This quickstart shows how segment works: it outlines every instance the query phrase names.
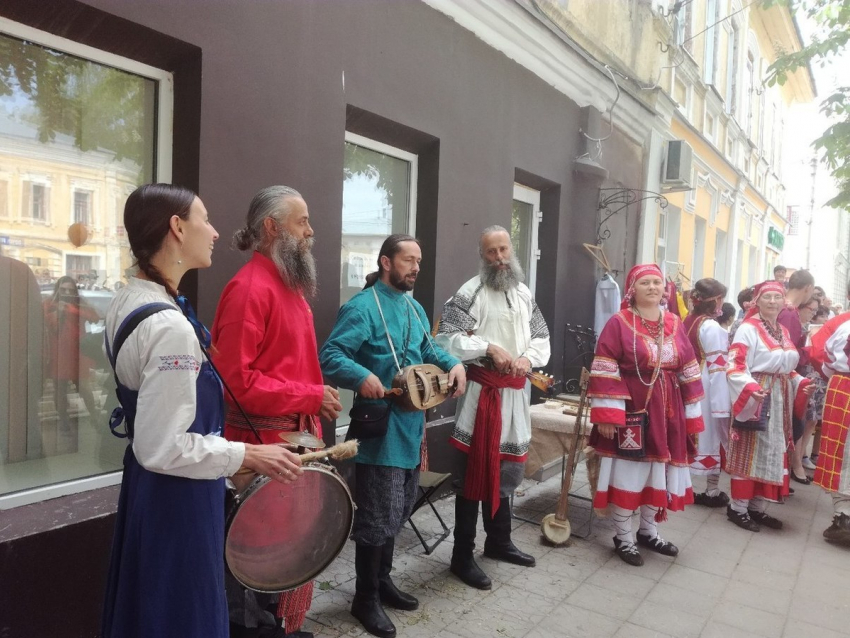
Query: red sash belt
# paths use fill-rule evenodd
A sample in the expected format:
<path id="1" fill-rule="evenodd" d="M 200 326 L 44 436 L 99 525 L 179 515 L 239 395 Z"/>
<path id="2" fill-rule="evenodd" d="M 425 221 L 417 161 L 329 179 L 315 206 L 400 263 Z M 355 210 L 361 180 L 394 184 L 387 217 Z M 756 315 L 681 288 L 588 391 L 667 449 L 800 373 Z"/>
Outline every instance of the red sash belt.
<path id="1" fill-rule="evenodd" d="M 472 437 L 468 454 L 467 468 L 464 483 L 464 497 L 470 500 L 483 501 L 490 500 L 493 514 L 497 512 L 500 502 L 500 445 L 502 429 L 501 402 L 500 390 L 505 388 L 516 389 L 524 389 L 526 382 L 525 377 L 517 377 L 476 366 L 468 366 L 467 379 L 479 383 L 482 387 L 476 413 Z"/>
<path id="2" fill-rule="evenodd" d="M 278 416 L 267 416 L 250 414 L 249 417 L 251 422 L 258 431 L 269 430 L 274 430 L 286 432 L 305 431 L 320 438 L 322 434 L 317 418 L 313 415 L 299 414 L 294 414 Z M 229 407 L 225 418 L 226 424 L 234 428 L 244 430 L 250 430 L 250 426 L 238 409 Z"/>

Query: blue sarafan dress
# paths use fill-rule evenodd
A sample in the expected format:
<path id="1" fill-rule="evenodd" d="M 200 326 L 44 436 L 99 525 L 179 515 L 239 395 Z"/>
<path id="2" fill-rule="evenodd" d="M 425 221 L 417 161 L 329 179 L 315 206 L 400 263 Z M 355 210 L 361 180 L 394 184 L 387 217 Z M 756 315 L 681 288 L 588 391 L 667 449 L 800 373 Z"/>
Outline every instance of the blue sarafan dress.
<path id="1" fill-rule="evenodd" d="M 102 638 L 228 638 L 229 628 L 224 583 L 224 513 L 225 479 L 193 479 L 151 472 L 137 462 L 132 445 L 127 446 L 108 578 L 101 632 Z M 221 382 L 206 360 L 201 366 L 196 382 L 197 396 L 196 417 L 188 431 L 203 435 L 220 433 L 223 427 L 224 409 Z M 118 391 L 127 425 L 127 434 L 132 440 L 138 393 L 118 383 Z M 115 358 L 110 352 L 110 360 L 115 368 Z"/>

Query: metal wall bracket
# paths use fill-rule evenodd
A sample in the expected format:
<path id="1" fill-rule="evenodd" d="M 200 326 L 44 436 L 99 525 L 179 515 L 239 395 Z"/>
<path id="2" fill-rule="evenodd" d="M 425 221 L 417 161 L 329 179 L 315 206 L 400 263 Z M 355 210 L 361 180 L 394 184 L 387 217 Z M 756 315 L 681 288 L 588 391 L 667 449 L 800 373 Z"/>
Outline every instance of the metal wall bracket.
<path id="1" fill-rule="evenodd" d="M 654 199 L 661 208 L 665 209 L 668 205 L 668 200 L 661 194 L 657 192 L 639 189 L 625 188 L 600 188 L 600 199 L 597 209 L 600 213 L 600 219 L 597 229 L 596 243 L 600 245 L 611 236 L 611 232 L 607 225 L 608 220 L 634 204 L 647 200 Z"/>

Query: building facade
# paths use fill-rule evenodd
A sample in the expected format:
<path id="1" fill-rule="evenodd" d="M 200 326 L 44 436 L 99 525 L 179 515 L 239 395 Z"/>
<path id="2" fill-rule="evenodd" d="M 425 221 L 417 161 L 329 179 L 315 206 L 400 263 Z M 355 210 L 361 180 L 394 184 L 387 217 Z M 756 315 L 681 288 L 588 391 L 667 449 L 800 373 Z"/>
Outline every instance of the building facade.
<path id="1" fill-rule="evenodd" d="M 666 194 L 670 205 L 659 216 L 655 259 L 664 264 L 668 275 L 682 280 L 686 289 L 701 277 L 713 277 L 727 284 L 729 291 L 728 300 L 734 300 L 738 290 L 772 277 L 772 268 L 779 262 L 789 224 L 785 203 L 785 183 L 782 170 L 784 125 L 791 104 L 809 102 L 814 98 L 812 78 L 806 70 L 797 71 L 783 87 L 765 85 L 767 70 L 779 52 L 800 49 L 801 37 L 788 7 L 776 6 L 766 9 L 757 3 L 744 6 L 737 0 L 697 0 L 683 5 L 673 16 L 674 36 L 668 65 L 661 77 L 662 94 L 658 100 L 671 103 L 669 134 L 672 139 L 685 140 L 693 150 L 693 165 L 685 186 L 690 189 Z"/>

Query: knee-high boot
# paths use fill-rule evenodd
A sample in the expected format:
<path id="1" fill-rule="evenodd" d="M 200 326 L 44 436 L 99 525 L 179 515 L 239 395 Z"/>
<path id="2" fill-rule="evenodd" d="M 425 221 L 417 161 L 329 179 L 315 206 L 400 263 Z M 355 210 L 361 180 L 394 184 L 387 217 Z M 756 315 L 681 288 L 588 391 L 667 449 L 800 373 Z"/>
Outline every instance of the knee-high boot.
<path id="1" fill-rule="evenodd" d="M 460 495 L 456 495 L 454 546 L 451 563 L 450 571 L 466 584 L 477 589 L 488 590 L 492 587 L 491 580 L 476 563 L 473 557 L 478 516 L 479 502 L 466 499 Z"/>
<path id="2" fill-rule="evenodd" d="M 370 546 L 357 544 L 355 556 L 356 588 L 351 610 L 352 615 L 358 620 L 369 633 L 380 638 L 394 638 L 396 634 L 396 628 L 384 611 L 379 599 L 379 575 L 383 550 L 383 546 Z"/>
<path id="3" fill-rule="evenodd" d="M 392 568 L 394 548 L 394 538 L 390 538 L 382 548 L 382 554 L 379 575 L 379 597 L 381 602 L 396 609 L 409 611 L 416 610 L 419 605 L 418 600 L 413 596 L 398 589 L 392 580 L 390 573 Z"/>
<path id="4" fill-rule="evenodd" d="M 500 505 L 494 517 L 492 513 L 492 508 L 489 502 L 483 503 L 484 525 L 487 536 L 484 545 L 484 555 L 491 558 L 523 566 L 533 566 L 537 563 L 534 557 L 520 551 L 511 541 L 511 518 L 509 497 L 500 499 Z"/>

